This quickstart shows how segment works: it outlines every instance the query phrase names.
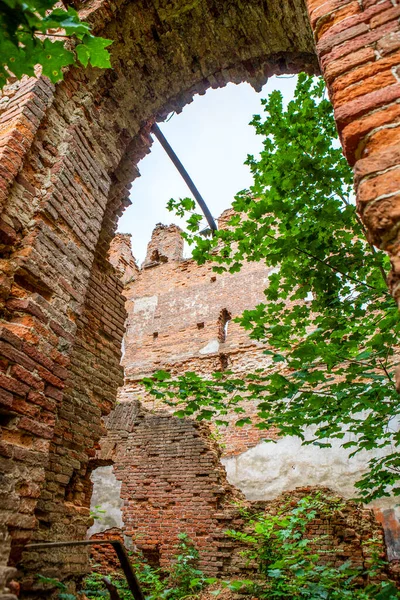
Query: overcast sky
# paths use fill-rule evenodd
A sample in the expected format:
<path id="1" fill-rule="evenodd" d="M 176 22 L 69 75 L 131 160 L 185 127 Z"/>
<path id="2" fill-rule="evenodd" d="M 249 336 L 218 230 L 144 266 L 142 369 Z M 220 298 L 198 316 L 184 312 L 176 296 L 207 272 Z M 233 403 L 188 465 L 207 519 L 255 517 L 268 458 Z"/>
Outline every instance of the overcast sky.
<path id="1" fill-rule="evenodd" d="M 161 129 L 200 191 L 212 214 L 216 218 L 230 205 L 237 191 L 250 187 L 252 180 L 248 167 L 243 164 L 248 154 L 257 155 L 261 148 L 261 138 L 255 135 L 254 128 L 248 125 L 253 115 L 261 112 L 261 99 L 274 89 L 280 89 L 286 99 L 291 99 L 297 78 L 280 77 L 270 79 L 258 95 L 249 84 L 234 85 L 230 84 L 223 88 L 209 91 L 203 96 L 196 96 L 193 102 L 185 107 L 180 115 L 174 114 L 169 121 L 159 124 Z M 124 233 L 132 233 L 132 251 L 139 264 L 143 261 L 153 228 L 160 222 L 165 224 L 176 223 L 183 227 L 184 223 L 166 210 L 166 204 L 171 197 L 176 198 L 190 196 L 190 192 L 174 166 L 156 139 L 151 152 L 138 164 L 142 176 L 134 181 L 131 192 L 132 204 L 120 219 L 118 230 Z"/>

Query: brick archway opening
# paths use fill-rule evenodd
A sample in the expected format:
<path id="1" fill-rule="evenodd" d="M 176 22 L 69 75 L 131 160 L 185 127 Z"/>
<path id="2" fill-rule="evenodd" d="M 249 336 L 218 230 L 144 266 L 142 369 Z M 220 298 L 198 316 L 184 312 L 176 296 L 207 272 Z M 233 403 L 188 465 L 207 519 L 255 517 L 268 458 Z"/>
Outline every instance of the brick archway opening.
<path id="1" fill-rule="evenodd" d="M 112 38 L 112 70 L 104 72 L 94 69 L 71 70 L 56 88 L 45 80 L 24 79 L 5 88 L 0 109 L 0 228 L 1 278 L 0 282 L 2 366 L 0 397 L 3 432 L 0 444 L 4 481 L 0 520 L 0 565 L 20 563 L 23 544 L 32 541 L 84 538 L 89 520 L 88 497 L 88 463 L 104 430 L 100 418 L 111 410 L 122 377 L 119 361 L 125 314 L 120 282 L 106 255 L 120 214 L 129 203 L 129 186 L 138 173 L 137 164 L 151 147 L 149 130 L 154 120 L 163 120 L 170 111 L 178 111 L 198 93 L 233 82 L 248 81 L 257 88 L 272 74 L 319 71 L 306 7 L 307 3 L 320 62 L 329 89 L 346 155 L 355 166 L 359 207 L 373 242 L 391 253 L 393 266 L 391 283 L 394 294 L 400 293 L 398 249 L 398 200 L 400 152 L 398 102 L 400 97 L 398 8 L 395 1 L 309 0 L 256 0 L 252 2 L 212 0 L 110 2 L 91 0 L 74 4 L 101 35 Z M 86 554 L 66 555 L 60 551 L 51 555 L 24 554 L 24 597 L 36 597 L 34 575 L 46 565 L 47 573 L 80 575 L 85 566 Z"/>
<path id="2" fill-rule="evenodd" d="M 120 215 L 129 202 L 129 187 L 138 174 L 137 163 L 151 149 L 150 127 L 155 120 L 162 120 L 172 111 L 179 112 L 197 94 L 204 94 L 208 88 L 248 81 L 258 90 L 272 74 L 319 72 L 304 0 L 295 0 L 282 7 L 281 1 L 231 2 L 228 8 L 224 2 L 201 0 L 191 3 L 160 2 L 157 7 L 148 2 L 82 4 L 82 14 L 91 21 L 96 32 L 115 41 L 112 47 L 112 70 L 71 70 L 56 88 L 46 80 L 24 80 L 7 87 L 0 121 L 9 125 L 0 132 L 3 158 L 0 187 L 3 280 L 1 288 L 3 319 L 1 332 L 6 380 L 2 403 L 5 425 L 2 446 L 7 473 L 6 492 L 8 500 L 3 506 L 3 564 L 17 565 L 24 574 L 22 597 L 44 597 L 34 576 L 38 573 L 64 578 L 78 576 L 86 569 L 87 551 L 23 552 L 25 542 L 84 538 L 90 521 L 90 463 L 104 429 L 101 418 L 110 412 L 123 376 L 119 365 L 125 316 L 121 282 L 106 255 Z"/>

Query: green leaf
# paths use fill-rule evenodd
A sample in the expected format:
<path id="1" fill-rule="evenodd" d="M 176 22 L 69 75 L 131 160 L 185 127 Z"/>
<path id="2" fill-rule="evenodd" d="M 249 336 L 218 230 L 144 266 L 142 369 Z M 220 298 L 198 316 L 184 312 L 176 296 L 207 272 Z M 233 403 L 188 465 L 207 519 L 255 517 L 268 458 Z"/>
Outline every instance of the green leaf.
<path id="1" fill-rule="evenodd" d="M 0 88 L 4 86 L 11 73 L 19 78 L 24 75 L 35 76 L 34 66 L 42 65 L 42 73 L 50 78 L 54 83 L 63 78 L 63 68 L 75 64 L 77 59 L 86 66 L 89 60 L 93 66 L 105 68 L 110 66 L 108 51 L 104 49 L 111 44 L 110 40 L 95 37 L 90 34 L 90 25 L 80 20 L 77 11 L 70 6 L 65 10 L 60 7 L 55 7 L 56 0 L 0 0 L 0 30 L 2 34 L 0 38 Z M 79 43 L 75 54 L 65 48 L 65 41 L 72 38 L 85 41 L 85 49 Z M 55 35 L 65 37 L 62 41 L 58 39 L 54 41 L 54 29 L 58 30 Z"/>
<path id="2" fill-rule="evenodd" d="M 107 68 L 111 67 L 110 56 L 106 48 L 112 44 L 113 40 L 95 37 L 87 33 L 82 39 L 82 44 L 78 45 L 77 52 L 79 59 L 85 67 L 89 60 L 93 67 L 103 68 Z"/>
<path id="3" fill-rule="evenodd" d="M 73 53 L 65 49 L 63 42 L 57 41 L 52 43 L 50 40 L 46 39 L 41 47 L 37 46 L 35 52 L 32 53 L 32 57 L 36 64 L 42 64 L 42 74 L 50 78 L 50 80 L 54 83 L 62 79 L 63 75 L 62 71 L 63 67 L 74 64 L 74 57 Z"/>

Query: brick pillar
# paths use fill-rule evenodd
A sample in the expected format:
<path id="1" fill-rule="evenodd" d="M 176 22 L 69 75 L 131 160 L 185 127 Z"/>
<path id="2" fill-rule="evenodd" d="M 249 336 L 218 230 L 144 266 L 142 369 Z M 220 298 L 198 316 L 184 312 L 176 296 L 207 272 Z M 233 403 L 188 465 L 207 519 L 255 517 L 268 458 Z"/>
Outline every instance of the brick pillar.
<path id="1" fill-rule="evenodd" d="M 392 272 L 388 280 L 393 294 L 400 303 L 400 236 L 398 232 L 400 220 L 400 3 L 396 0 L 306 0 L 317 48 L 318 57 L 334 108 L 336 121 L 345 156 L 354 168 L 358 210 L 367 228 L 370 241 L 388 252 L 392 261 Z"/>
<path id="2" fill-rule="evenodd" d="M 171 261 L 178 261 L 183 259 L 183 253 L 184 243 L 181 234 L 181 229 L 175 225 L 166 226 L 158 223 L 153 231 L 151 240 L 148 245 L 146 257 L 143 266 L 145 268 L 151 267 L 163 263 Z"/>

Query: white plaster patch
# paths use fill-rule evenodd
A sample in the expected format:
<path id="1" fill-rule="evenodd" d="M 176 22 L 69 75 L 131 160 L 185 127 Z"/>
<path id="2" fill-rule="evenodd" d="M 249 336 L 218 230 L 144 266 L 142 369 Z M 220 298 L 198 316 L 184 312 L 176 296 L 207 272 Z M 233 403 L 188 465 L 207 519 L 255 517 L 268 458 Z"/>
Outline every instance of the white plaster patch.
<path id="1" fill-rule="evenodd" d="M 219 341 L 217 339 L 213 339 L 215 340 L 212 340 L 205 346 L 201 349 L 199 351 L 200 354 L 204 355 L 218 352 L 219 348 Z"/>
<path id="2" fill-rule="evenodd" d="M 101 532 L 114 527 L 123 528 L 122 510 L 123 501 L 120 496 L 122 482 L 118 481 L 114 474 L 112 465 L 111 466 L 99 467 L 92 472 L 91 479 L 93 483 L 93 491 L 91 501 L 91 511 L 97 515 L 94 523 L 87 533 L 88 537 L 96 533 Z"/>
<path id="3" fill-rule="evenodd" d="M 353 498 L 357 496 L 357 491 L 354 485 L 366 471 L 368 462 L 371 458 L 384 455 L 383 450 L 363 451 L 350 458 L 347 450 L 341 447 L 342 443 L 352 438 L 349 434 L 342 440 L 332 440 L 332 448 L 321 448 L 311 445 L 303 446 L 298 438 L 286 436 L 274 442 L 262 442 L 238 456 L 222 459 L 229 483 L 239 488 L 249 501 L 269 500 L 274 499 L 284 492 L 289 492 L 298 487 L 314 486 L 329 487 L 344 498 Z M 390 559 L 400 559 L 400 543 L 393 535 L 393 520 L 400 522 L 400 511 L 396 499 L 388 497 L 373 501 L 369 506 L 380 509 L 384 524 L 386 542 Z"/>
<path id="4" fill-rule="evenodd" d="M 134 313 L 145 312 L 154 313 L 156 308 L 158 304 L 158 296 L 152 296 L 139 298 L 134 302 Z"/>
<path id="5" fill-rule="evenodd" d="M 332 440 L 332 448 L 322 448 L 311 445 L 303 446 L 298 438 L 286 436 L 274 442 L 262 442 L 238 456 L 222 459 L 230 483 L 239 488 L 250 501 L 274 499 L 285 491 L 291 491 L 297 487 L 310 486 L 324 486 L 329 487 L 341 495 L 348 498 L 356 497 L 357 493 L 354 483 L 361 478 L 366 469 L 368 461 L 373 456 L 379 456 L 378 452 L 369 452 L 363 451 L 350 458 L 346 449 L 341 448 L 341 444 L 347 440 Z M 393 507 L 395 503 L 393 499 L 387 498 L 374 502 L 374 506 L 385 508 Z"/>

